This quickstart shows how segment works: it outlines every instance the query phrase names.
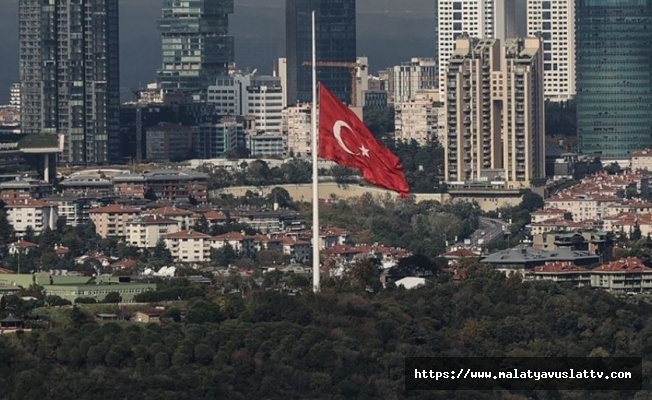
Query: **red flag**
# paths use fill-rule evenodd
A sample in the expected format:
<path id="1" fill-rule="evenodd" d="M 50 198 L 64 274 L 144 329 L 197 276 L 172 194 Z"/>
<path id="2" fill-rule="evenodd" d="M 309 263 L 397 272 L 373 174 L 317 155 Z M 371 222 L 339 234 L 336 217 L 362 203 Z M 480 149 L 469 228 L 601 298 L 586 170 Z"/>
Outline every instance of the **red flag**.
<path id="1" fill-rule="evenodd" d="M 402 166 L 397 156 L 379 142 L 357 116 L 356 114 L 334 96 L 324 85 L 319 84 L 319 157 L 333 161 L 342 166 L 356 168 L 362 171 L 365 180 L 375 185 L 398 192 L 403 197 L 407 197 L 409 193 L 409 187 L 405 178 Z"/>

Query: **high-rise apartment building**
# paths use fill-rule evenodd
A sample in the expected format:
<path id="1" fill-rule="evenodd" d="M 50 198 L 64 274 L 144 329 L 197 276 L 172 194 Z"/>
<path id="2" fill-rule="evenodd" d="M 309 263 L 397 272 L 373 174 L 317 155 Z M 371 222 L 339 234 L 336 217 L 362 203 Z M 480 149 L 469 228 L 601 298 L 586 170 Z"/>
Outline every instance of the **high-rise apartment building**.
<path id="1" fill-rule="evenodd" d="M 310 103 L 305 103 L 294 106 L 288 107 L 283 110 L 282 130 L 283 134 L 286 138 L 288 153 L 293 156 L 304 157 L 311 155 L 311 137 L 312 119 L 311 110 L 312 108 Z"/>
<path id="2" fill-rule="evenodd" d="M 397 103 L 408 102 L 416 99 L 417 92 L 424 90 L 438 89 L 438 68 L 437 63 L 434 59 L 426 58 L 412 58 L 410 62 L 405 62 L 392 68 L 392 74 L 390 80 L 390 92 L 389 96 L 392 102 Z"/>
<path id="3" fill-rule="evenodd" d="M 119 63 L 118 0 L 88 0 L 84 1 L 66 0 L 19 0 L 19 27 L 22 131 L 29 134 L 50 133 L 64 134 L 64 150 L 59 162 L 75 164 L 87 164 L 108 163 L 119 159 Z"/>
<path id="4" fill-rule="evenodd" d="M 395 141 L 409 143 L 414 140 L 421 145 L 424 146 L 438 138 L 439 127 L 438 122 L 444 122 L 439 120 L 439 111 L 443 108 L 440 102 L 436 102 L 425 93 L 419 93 L 412 96 L 411 100 L 400 102 L 394 104 L 395 112 Z"/>
<path id="5" fill-rule="evenodd" d="M 287 105 L 292 106 L 301 103 L 312 101 L 312 71 L 311 67 L 312 53 L 312 10 L 316 11 L 317 81 L 323 83 L 342 101 L 349 103 L 352 96 L 352 84 L 356 71 L 356 0 L 286 0 L 286 48 L 287 70 Z"/>
<path id="6" fill-rule="evenodd" d="M 567 0 L 527 0 L 527 29 L 529 37 L 540 33 L 543 43 L 544 69 L 544 92 L 547 100 L 554 101 L 566 101 L 574 97 L 576 92 L 575 79 L 575 2 Z"/>
<path id="7" fill-rule="evenodd" d="M 524 188 L 545 177 L 544 134 L 543 54 L 540 38 L 508 39 L 502 47 L 499 39 L 478 39 L 463 37 L 456 40 L 456 48 L 449 61 L 445 84 L 445 112 L 443 140 L 445 151 L 445 179 L 451 185 L 462 185 L 471 182 L 490 182 L 506 188 Z"/>
<path id="8" fill-rule="evenodd" d="M 439 82 L 440 93 L 444 90 L 443 82 L 447 67 L 448 61 L 454 50 L 455 40 L 463 34 L 474 37 L 503 39 L 526 35 L 526 7 L 522 0 L 438 0 L 435 15 L 440 84 Z"/>
<path id="9" fill-rule="evenodd" d="M 611 0 L 578 0 L 576 7 L 577 81 L 577 113 L 578 147 L 583 154 L 601 153 L 603 159 L 627 159 L 632 151 L 652 147 L 652 50 L 652 0 L 615 1 Z"/>
<path id="10" fill-rule="evenodd" d="M 191 94 L 195 100 L 204 100 L 207 86 L 214 84 L 216 77 L 228 75 L 229 64 L 234 61 L 234 41 L 232 36 L 228 36 L 228 16 L 234 12 L 233 0 L 162 0 L 162 16 L 158 24 L 162 37 L 162 67 L 157 73 L 158 86 L 165 92 L 182 92 Z"/>

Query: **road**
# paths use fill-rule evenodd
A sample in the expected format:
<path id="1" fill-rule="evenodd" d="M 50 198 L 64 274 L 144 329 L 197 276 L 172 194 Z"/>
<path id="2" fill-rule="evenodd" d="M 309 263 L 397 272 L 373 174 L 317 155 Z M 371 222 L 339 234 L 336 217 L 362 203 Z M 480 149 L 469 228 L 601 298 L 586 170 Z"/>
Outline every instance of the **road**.
<path id="1" fill-rule="evenodd" d="M 470 246 L 475 247 L 479 247 L 499 237 L 509 230 L 509 224 L 501 220 L 483 217 L 479 217 L 479 228 L 473 233 L 469 239 L 471 242 Z"/>

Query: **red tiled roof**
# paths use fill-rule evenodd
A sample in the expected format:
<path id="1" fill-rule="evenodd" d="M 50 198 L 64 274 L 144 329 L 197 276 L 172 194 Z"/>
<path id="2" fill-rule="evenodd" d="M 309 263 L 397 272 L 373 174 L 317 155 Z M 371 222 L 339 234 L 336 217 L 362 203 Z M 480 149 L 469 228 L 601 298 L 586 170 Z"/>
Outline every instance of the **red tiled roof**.
<path id="1" fill-rule="evenodd" d="M 22 248 L 32 248 L 40 246 L 38 244 L 27 241 L 22 240 L 15 243 L 14 244 L 15 247 Z"/>
<path id="2" fill-rule="evenodd" d="M 124 269 L 125 268 L 130 268 L 134 267 L 137 263 L 135 260 L 131 259 L 126 259 L 121 261 L 111 264 L 111 267 L 116 268 Z"/>
<path id="3" fill-rule="evenodd" d="M 211 220 L 226 220 L 230 218 L 224 213 L 219 211 L 218 211 L 211 210 L 203 214 L 206 219 Z"/>
<path id="4" fill-rule="evenodd" d="M 210 239 L 211 237 L 210 235 L 195 231 L 191 230 L 185 230 L 187 231 L 182 231 L 174 233 L 171 233 L 164 236 L 165 239 L 198 239 L 202 238 L 206 239 Z"/>
<path id="5" fill-rule="evenodd" d="M 652 271 L 652 268 L 646 267 L 639 258 L 628 258 L 617 260 L 607 264 L 602 265 L 592 271 L 595 272 L 607 272 L 630 273 L 635 273 Z"/>
<path id="6" fill-rule="evenodd" d="M 59 255 L 63 255 L 69 253 L 69 248 L 61 246 L 55 249 L 55 253 Z"/>
<path id="7" fill-rule="evenodd" d="M 142 212 L 139 209 L 116 204 L 112 204 L 107 206 L 103 207 L 94 208 L 89 210 L 89 213 L 113 213 L 132 214 L 136 214 Z"/>
<path id="8" fill-rule="evenodd" d="M 15 273 L 15 271 L 9 270 L 10 269 L 0 268 L 0 274 L 11 274 Z"/>
<path id="9" fill-rule="evenodd" d="M 534 270 L 535 273 L 568 273 L 585 272 L 589 271 L 585 268 L 576 266 L 571 262 L 566 261 L 562 262 L 548 262 L 544 265 L 535 267 Z"/>
<path id="10" fill-rule="evenodd" d="M 51 205 L 50 203 L 45 201 L 28 198 L 22 199 L 14 199 L 6 201 L 6 207 L 11 208 L 24 208 L 33 207 L 38 208 L 43 207 L 47 207 Z"/>

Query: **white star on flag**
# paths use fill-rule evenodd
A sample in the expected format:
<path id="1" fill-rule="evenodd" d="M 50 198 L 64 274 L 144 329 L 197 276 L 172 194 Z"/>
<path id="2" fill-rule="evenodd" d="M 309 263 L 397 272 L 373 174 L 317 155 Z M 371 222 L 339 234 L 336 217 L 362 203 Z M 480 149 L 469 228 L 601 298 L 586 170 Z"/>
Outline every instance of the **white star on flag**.
<path id="1" fill-rule="evenodd" d="M 362 156 L 370 157 L 369 154 L 369 149 L 368 149 L 363 145 L 362 144 L 360 148 Z"/>

